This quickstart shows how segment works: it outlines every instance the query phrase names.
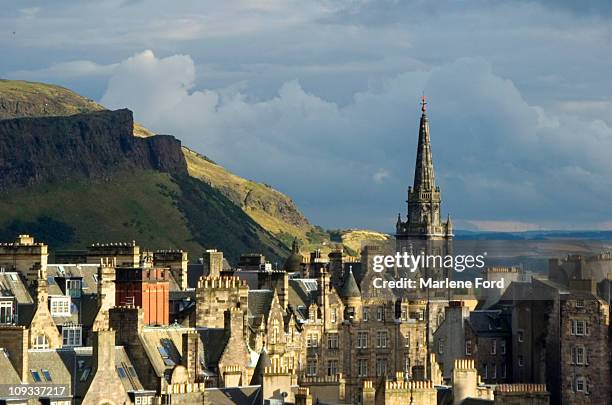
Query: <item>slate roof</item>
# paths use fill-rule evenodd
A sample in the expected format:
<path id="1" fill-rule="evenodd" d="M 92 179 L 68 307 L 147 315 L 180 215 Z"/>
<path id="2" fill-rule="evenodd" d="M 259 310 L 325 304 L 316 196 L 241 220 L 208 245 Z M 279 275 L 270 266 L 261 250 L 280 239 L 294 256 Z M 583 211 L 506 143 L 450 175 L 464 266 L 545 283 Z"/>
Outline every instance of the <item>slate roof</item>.
<path id="1" fill-rule="evenodd" d="M 4 348 L 0 348 L 0 370 L 2 370 L 2 384 L 20 384 L 21 382 L 20 377 L 15 370 L 13 366 L 8 358 L 9 353 L 5 352 Z"/>
<path id="2" fill-rule="evenodd" d="M 355 297 L 360 297 L 361 295 L 360 291 L 352 271 L 349 270 L 349 272 L 345 280 L 340 292 L 341 296 L 346 298 Z"/>
<path id="3" fill-rule="evenodd" d="M 217 405 L 250 405 L 262 403 L 263 399 L 263 394 L 261 386 L 242 386 L 244 387 L 228 388 L 211 388 L 206 390 L 210 403 Z"/>
<path id="4" fill-rule="evenodd" d="M 266 367 L 271 367 L 272 363 L 265 349 L 263 349 L 259 354 L 258 360 L 252 376 L 251 384 L 254 385 L 262 384 L 262 378 Z"/>
<path id="5" fill-rule="evenodd" d="M 274 291 L 266 289 L 260 290 L 249 290 L 248 297 L 248 315 L 249 325 L 253 328 L 257 328 L 262 322 L 266 322 L 274 295 Z"/>
<path id="6" fill-rule="evenodd" d="M 219 361 L 226 347 L 229 340 L 229 333 L 221 328 L 203 328 L 198 330 L 201 339 L 203 343 L 205 356 L 206 368 L 210 370 L 217 369 Z"/>
<path id="7" fill-rule="evenodd" d="M 509 313 L 505 313 L 500 310 L 478 310 L 470 312 L 468 321 L 473 331 L 478 335 L 507 335 L 511 334 L 511 321 Z"/>
<path id="8" fill-rule="evenodd" d="M 18 272 L 0 272 L 0 296 L 15 297 L 16 302 L 19 304 L 31 304 L 34 302 L 22 280 Z"/>
<path id="9" fill-rule="evenodd" d="M 140 337 L 141 341 L 158 377 L 166 376 L 168 371 L 172 370 L 176 364 L 180 364 L 182 348 L 182 335 L 188 329 L 181 327 L 169 326 L 163 327 L 145 327 Z"/>

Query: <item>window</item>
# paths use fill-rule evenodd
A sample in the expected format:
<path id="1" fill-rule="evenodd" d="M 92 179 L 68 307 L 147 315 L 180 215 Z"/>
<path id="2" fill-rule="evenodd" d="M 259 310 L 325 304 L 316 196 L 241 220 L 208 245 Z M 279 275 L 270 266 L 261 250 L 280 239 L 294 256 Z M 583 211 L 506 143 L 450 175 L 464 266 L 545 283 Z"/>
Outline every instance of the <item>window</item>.
<path id="1" fill-rule="evenodd" d="M 378 331 L 377 334 L 377 347 L 380 348 L 386 348 L 388 345 L 388 335 L 387 331 Z"/>
<path id="2" fill-rule="evenodd" d="M 339 347 L 339 340 L 338 333 L 329 333 L 327 337 L 328 345 L 328 349 L 338 349 Z"/>
<path id="3" fill-rule="evenodd" d="M 273 322 L 272 333 L 271 340 L 271 344 L 275 344 L 279 343 L 279 336 L 280 330 L 279 323 L 278 319 L 274 319 Z"/>
<path id="4" fill-rule="evenodd" d="M 485 364 L 483 364 L 483 371 L 484 379 L 488 379 L 488 366 L 485 362 Z"/>
<path id="5" fill-rule="evenodd" d="M 500 348 L 501 354 L 505 355 L 506 353 L 506 342 L 505 340 L 501 340 L 500 343 Z"/>
<path id="6" fill-rule="evenodd" d="M 10 324 L 14 322 L 13 319 L 13 305 L 12 301 L 4 301 L 0 302 L 0 324 Z"/>
<path id="7" fill-rule="evenodd" d="M 491 342 L 491 353 L 492 355 L 496 355 L 497 353 L 497 343 L 496 339 L 493 339 Z"/>
<path id="8" fill-rule="evenodd" d="M 80 297 L 81 295 L 81 288 L 82 284 L 80 279 L 67 279 L 66 282 L 66 295 L 70 296 L 71 297 Z"/>
<path id="9" fill-rule="evenodd" d="M 517 338 L 518 342 L 523 342 L 524 340 L 524 331 L 522 330 L 518 330 L 517 333 Z"/>
<path id="10" fill-rule="evenodd" d="M 465 343 L 465 355 L 467 356 L 471 356 L 472 354 L 472 344 L 471 340 L 466 340 Z"/>
<path id="11" fill-rule="evenodd" d="M 507 366 L 505 362 L 502 366 L 501 373 L 501 378 L 505 379 L 507 376 Z"/>
<path id="12" fill-rule="evenodd" d="M 79 379 L 79 381 L 83 382 L 86 381 L 89 376 L 91 372 L 91 368 L 90 367 L 86 367 L 83 371 Z"/>
<path id="13" fill-rule="evenodd" d="M 402 308 L 401 311 L 401 319 L 402 321 L 406 321 L 407 319 L 408 313 L 407 315 L 407 310 L 406 308 Z"/>
<path id="14" fill-rule="evenodd" d="M 383 322 L 384 320 L 384 307 L 380 306 L 382 307 L 377 307 L 377 321 L 379 321 Z"/>
<path id="15" fill-rule="evenodd" d="M 368 321 L 369 319 L 369 308 L 365 307 L 363 309 L 363 321 Z"/>
<path id="16" fill-rule="evenodd" d="M 409 375 L 411 372 L 411 365 L 410 358 L 409 356 L 405 356 L 404 361 L 404 372 Z"/>
<path id="17" fill-rule="evenodd" d="M 524 359 L 522 355 L 519 355 L 518 358 L 518 363 L 519 367 L 523 367 L 524 365 Z"/>
<path id="18" fill-rule="evenodd" d="M 439 354 L 443 354 L 444 352 L 444 338 L 440 338 L 438 341 L 438 352 Z"/>
<path id="19" fill-rule="evenodd" d="M 585 303 L 583 299 L 577 299 L 575 304 L 576 308 L 583 308 L 585 307 Z"/>
<path id="20" fill-rule="evenodd" d="M 357 348 L 367 348 L 368 346 L 368 333 L 366 332 L 358 332 L 357 337 Z"/>
<path id="21" fill-rule="evenodd" d="M 314 348 L 318 347 L 318 335 L 314 333 L 307 335 L 307 346 L 310 347 Z"/>
<path id="22" fill-rule="evenodd" d="M 124 368 L 120 366 L 116 368 L 119 376 L 123 379 L 127 378 L 127 374 Z"/>
<path id="23" fill-rule="evenodd" d="M 63 326 L 62 331 L 62 342 L 63 346 L 67 346 L 72 347 L 77 346 L 81 346 L 82 342 L 81 338 L 82 334 L 81 330 L 81 326 L 76 326 L 70 325 L 72 326 Z"/>
<path id="24" fill-rule="evenodd" d="M 317 360 L 315 359 L 308 359 L 307 364 L 307 375 L 312 376 L 316 376 L 317 372 Z"/>
<path id="25" fill-rule="evenodd" d="M 34 349 L 48 349 L 49 347 L 49 343 L 47 337 L 44 335 L 37 335 L 34 341 L 33 348 Z"/>
<path id="26" fill-rule="evenodd" d="M 45 379 L 45 381 L 50 382 L 52 382 L 52 377 L 50 371 L 46 369 L 41 369 L 42 373 Z"/>
<path id="27" fill-rule="evenodd" d="M 587 392 L 587 388 L 586 379 L 585 377 L 576 377 L 575 384 L 575 388 L 577 392 Z"/>
<path id="28" fill-rule="evenodd" d="M 330 376 L 335 376 L 338 372 L 338 360 L 328 360 L 327 365 L 327 375 Z"/>
<path id="29" fill-rule="evenodd" d="M 52 316 L 70 316 L 71 312 L 70 309 L 71 299 L 68 297 L 50 297 L 49 302 L 50 300 L 50 311 Z"/>
<path id="30" fill-rule="evenodd" d="M 69 400 L 57 400 L 53 401 L 53 399 L 50 403 L 50 405 L 71 405 L 71 401 Z"/>
<path id="31" fill-rule="evenodd" d="M 42 379 L 38 371 L 36 370 L 30 370 L 30 372 L 35 383 L 36 382 L 41 382 L 42 380 Z"/>
<path id="32" fill-rule="evenodd" d="M 368 375 L 368 360 L 366 359 L 359 359 L 358 362 L 358 376 L 361 377 L 367 377 Z"/>
<path id="33" fill-rule="evenodd" d="M 312 322 L 316 321 L 316 307 L 313 305 L 312 305 L 309 310 L 309 320 Z"/>
<path id="34" fill-rule="evenodd" d="M 295 358 L 293 357 L 287 357 L 286 360 L 286 367 L 290 370 L 295 370 Z"/>
<path id="35" fill-rule="evenodd" d="M 135 400 L 135 405 L 149 405 L 153 404 L 153 397 L 149 396 L 142 396 L 140 397 L 136 397 Z"/>
<path id="36" fill-rule="evenodd" d="M 381 376 L 383 376 L 387 374 L 387 359 L 382 358 L 378 358 L 376 361 L 376 375 L 380 377 Z"/>
<path id="37" fill-rule="evenodd" d="M 331 311 L 331 321 L 332 323 L 336 323 L 337 321 L 337 310 L 336 308 L 332 308 Z"/>
<path id="38" fill-rule="evenodd" d="M 571 331 L 572 335 L 581 336 L 583 336 L 588 335 L 588 329 L 586 321 L 582 320 L 572 320 L 572 329 Z"/>
<path id="39" fill-rule="evenodd" d="M 582 365 L 586 364 L 585 348 L 581 346 L 577 346 L 572 348 L 572 362 L 573 364 Z"/>

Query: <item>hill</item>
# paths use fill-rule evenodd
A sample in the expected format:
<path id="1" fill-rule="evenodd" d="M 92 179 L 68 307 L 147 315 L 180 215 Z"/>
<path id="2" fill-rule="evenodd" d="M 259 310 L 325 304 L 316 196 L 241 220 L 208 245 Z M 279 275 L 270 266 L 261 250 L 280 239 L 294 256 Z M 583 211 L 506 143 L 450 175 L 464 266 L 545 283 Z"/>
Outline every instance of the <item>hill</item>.
<path id="1" fill-rule="evenodd" d="M 188 179 L 189 185 L 202 183 L 220 194 L 240 209 L 272 237 L 281 241 L 284 245 L 282 250 L 290 246 L 296 236 L 300 241 L 303 254 L 319 248 L 325 256 L 331 249 L 343 247 L 346 253 L 353 256 L 358 254 L 361 239 L 372 237 L 378 239 L 385 236 L 379 233 L 351 230 L 327 231 L 311 224 L 289 197 L 267 185 L 235 175 L 205 156 L 182 146 L 181 151 L 185 165 L 181 167 L 181 178 Z M 36 180 L 38 191 L 47 181 L 62 182 L 74 182 L 76 177 L 81 178 L 73 186 L 82 188 L 93 181 L 100 189 L 108 182 L 121 183 L 129 192 L 124 197 L 139 195 L 139 191 L 133 189 L 137 182 L 125 171 L 141 169 L 140 177 L 147 186 L 159 185 L 165 189 L 172 189 L 166 181 L 174 182 L 173 178 L 165 179 L 151 175 L 150 170 L 156 171 L 146 152 L 122 161 L 122 167 L 115 167 L 114 172 L 123 171 L 121 179 L 114 174 L 111 179 L 103 168 L 114 163 L 110 160 L 100 161 L 97 155 L 98 147 L 104 147 L 94 138 L 88 148 L 84 145 L 71 156 L 58 153 L 49 143 L 44 146 L 52 150 L 36 151 L 39 146 L 30 140 L 20 142 L 4 141 L 2 148 L 16 152 L 24 150 L 28 153 L 17 167 L 12 165 L 0 180 L 0 189 L 29 186 Z M 102 112 L 107 111 L 102 105 L 60 86 L 22 81 L 0 80 L 0 119 L 31 118 L 72 116 L 76 114 L 97 113 L 89 116 L 87 121 L 91 126 L 97 120 L 104 120 Z M 33 222 L 32 214 L 24 223 L 25 217 L 12 213 L 15 222 L 10 229 L 26 229 L 25 224 L 43 232 L 49 219 L 59 214 L 49 206 L 39 209 L 23 200 L 24 205 L 29 206 L 30 214 L 36 210 L 42 222 Z M 132 134 L 138 138 L 153 139 L 152 143 L 144 143 L 126 136 L 123 141 L 130 145 L 157 145 L 175 138 L 158 135 L 133 121 L 131 115 L 120 118 L 132 123 Z M 108 229 L 109 240 L 130 235 L 155 241 L 152 246 L 163 242 L 164 238 L 154 234 L 153 228 L 148 232 L 142 225 L 136 235 L 128 229 L 116 228 Z M 116 206 L 117 212 L 123 212 L 122 204 L 133 205 L 138 200 L 106 201 L 108 207 Z M 49 127 L 40 128 L 43 133 L 55 125 L 55 131 L 63 131 L 57 125 L 67 125 L 67 121 L 53 119 L 46 122 Z M 96 222 L 90 222 L 73 227 L 78 231 L 76 239 L 88 232 L 81 230 Z M 174 246 L 178 240 L 192 234 L 183 232 L 181 237 L 167 235 Z M 70 207 L 75 213 L 74 218 L 81 218 L 80 212 L 86 209 L 81 206 Z M 97 219 L 109 224 L 116 220 L 103 214 Z M 81 176 L 83 159 L 88 160 L 86 177 Z M 57 187 L 57 198 L 70 198 Z M 27 120 L 9 124 L 28 127 Z M 68 156 L 75 165 L 70 166 L 63 162 Z M 5 124 L 5 130 L 12 131 L 20 129 Z M 137 162 L 149 161 L 149 166 L 142 168 Z M 44 156 L 42 160 L 31 161 L 32 156 Z M 181 157 L 174 155 L 175 164 L 181 162 Z M 150 191 L 140 190 L 143 198 Z M 117 120 L 121 114 L 115 114 L 111 120 Z M 143 217 L 140 224 L 152 219 Z M 24 136 L 31 132 L 31 128 L 25 130 Z M 216 246 L 209 237 L 210 246 Z M 90 240 L 83 235 L 83 240 Z"/>
<path id="2" fill-rule="evenodd" d="M 29 232 L 49 241 L 52 248 L 76 248 L 97 241 L 121 241 L 134 239 L 148 248 L 187 248 L 193 256 L 198 257 L 205 248 L 214 247 L 221 249 L 234 261 L 241 252 L 260 251 L 272 259 L 283 259 L 288 253 L 286 246 L 254 221 L 220 192 L 204 182 L 189 176 L 180 142 L 172 136 L 157 135 L 144 138 L 134 137 L 132 113 L 128 110 L 104 110 L 63 117 L 19 118 L 0 120 L 0 191 L 2 195 L 0 206 L 0 239 L 11 240 L 16 233 Z"/>

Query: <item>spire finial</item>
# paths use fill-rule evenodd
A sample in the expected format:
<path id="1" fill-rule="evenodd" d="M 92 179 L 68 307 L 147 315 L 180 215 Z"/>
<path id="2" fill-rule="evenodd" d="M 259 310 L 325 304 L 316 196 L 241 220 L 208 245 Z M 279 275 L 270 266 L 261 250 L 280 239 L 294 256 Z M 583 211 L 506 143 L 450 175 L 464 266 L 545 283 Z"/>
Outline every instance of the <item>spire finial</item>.
<path id="1" fill-rule="evenodd" d="M 423 92 L 421 99 L 421 110 L 424 114 L 426 111 L 426 107 L 427 103 L 426 101 L 426 97 Z"/>

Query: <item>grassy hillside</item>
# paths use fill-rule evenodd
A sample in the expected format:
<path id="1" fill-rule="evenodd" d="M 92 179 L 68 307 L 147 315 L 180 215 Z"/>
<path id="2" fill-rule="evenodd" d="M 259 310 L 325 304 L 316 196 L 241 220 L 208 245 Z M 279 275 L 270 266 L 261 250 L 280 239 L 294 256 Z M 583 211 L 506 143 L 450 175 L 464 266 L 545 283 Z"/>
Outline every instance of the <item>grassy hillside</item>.
<path id="1" fill-rule="evenodd" d="M 49 243 L 52 248 L 82 248 L 89 243 L 135 240 L 144 247 L 154 249 L 182 248 L 189 251 L 192 258 L 200 256 L 204 249 L 212 247 L 222 249 L 231 259 L 236 260 L 239 253 L 257 250 L 266 250 L 266 254 L 271 257 L 282 258 L 287 254 L 286 249 L 220 194 L 201 182 L 188 178 L 173 178 L 170 174 L 149 171 L 117 176 L 110 181 L 90 182 L 82 181 L 66 182 L 13 192 L 0 198 L 0 240 L 12 240 L 18 233 L 30 233 Z"/>
<path id="2" fill-rule="evenodd" d="M 313 227 L 295 205 L 289 197 L 266 185 L 242 178 L 230 172 L 203 156 L 187 148 L 183 147 L 189 173 L 191 176 L 206 182 L 220 191 L 264 228 L 277 235 L 288 234 L 306 240 L 307 234 Z"/>
<path id="3" fill-rule="evenodd" d="M 22 81 L 4 80 L 0 80 L 0 119 L 20 117 L 43 116 L 61 116 L 87 112 L 103 110 L 103 107 L 92 100 L 88 99 L 60 86 Z"/>

